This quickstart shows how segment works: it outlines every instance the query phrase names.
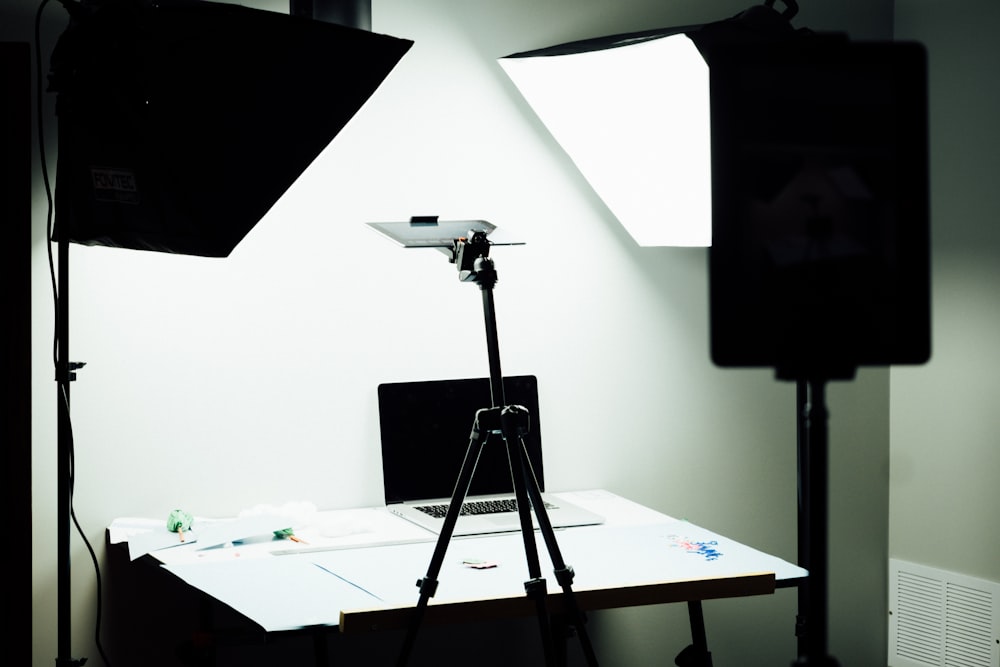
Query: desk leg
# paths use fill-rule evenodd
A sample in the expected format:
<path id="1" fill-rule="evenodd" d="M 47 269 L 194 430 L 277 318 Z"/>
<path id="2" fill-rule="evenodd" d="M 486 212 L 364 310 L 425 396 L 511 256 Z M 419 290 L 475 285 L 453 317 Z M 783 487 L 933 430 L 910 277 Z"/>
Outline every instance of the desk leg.
<path id="1" fill-rule="evenodd" d="M 700 600 L 688 601 L 689 616 L 692 638 L 692 644 L 686 647 L 675 659 L 675 664 L 679 667 L 712 667 L 711 653 L 708 649 L 703 614 Z"/>
<path id="2" fill-rule="evenodd" d="M 216 645 L 216 631 L 214 625 L 214 612 L 212 602 L 207 597 L 200 595 L 197 602 L 198 613 L 196 625 L 187 639 L 182 639 L 173 647 L 181 664 L 193 667 L 213 667 L 217 666 Z"/>
<path id="3" fill-rule="evenodd" d="M 316 667 L 329 667 L 329 657 L 328 640 L 327 636 L 328 630 L 324 627 L 319 627 L 314 630 L 313 635 L 313 639 L 315 660 Z"/>
<path id="4" fill-rule="evenodd" d="M 573 627 L 566 615 L 560 614 L 552 616 L 551 623 L 551 630 L 553 637 L 553 650 L 556 667 L 567 667 L 568 663 L 568 641 L 573 635 Z"/>

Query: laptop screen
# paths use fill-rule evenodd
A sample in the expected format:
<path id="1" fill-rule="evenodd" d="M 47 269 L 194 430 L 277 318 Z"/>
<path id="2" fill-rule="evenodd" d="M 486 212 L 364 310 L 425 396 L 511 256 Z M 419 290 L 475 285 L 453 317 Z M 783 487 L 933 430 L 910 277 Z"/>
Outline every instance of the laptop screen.
<path id="1" fill-rule="evenodd" d="M 382 462 L 386 503 L 452 497 L 470 442 L 470 437 L 477 410 L 492 406 L 489 378 L 380 383 L 378 390 Z M 540 489 L 544 489 L 536 376 L 511 376 L 503 378 L 506 404 L 523 406 L 530 413 L 530 429 L 523 439 Z M 469 491 L 468 496 L 514 492 L 503 438 L 498 434 L 490 434 L 482 450 Z"/>

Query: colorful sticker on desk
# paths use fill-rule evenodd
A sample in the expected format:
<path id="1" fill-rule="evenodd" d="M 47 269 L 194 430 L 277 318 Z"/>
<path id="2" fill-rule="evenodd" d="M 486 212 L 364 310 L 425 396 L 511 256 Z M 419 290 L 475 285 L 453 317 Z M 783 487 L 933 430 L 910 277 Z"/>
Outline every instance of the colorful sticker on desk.
<path id="1" fill-rule="evenodd" d="M 717 550 L 718 542 L 714 540 L 701 542 L 682 537 L 675 535 L 671 535 L 667 537 L 672 547 L 681 548 L 690 553 L 702 556 L 707 561 L 713 561 L 719 559 L 723 554 Z"/>

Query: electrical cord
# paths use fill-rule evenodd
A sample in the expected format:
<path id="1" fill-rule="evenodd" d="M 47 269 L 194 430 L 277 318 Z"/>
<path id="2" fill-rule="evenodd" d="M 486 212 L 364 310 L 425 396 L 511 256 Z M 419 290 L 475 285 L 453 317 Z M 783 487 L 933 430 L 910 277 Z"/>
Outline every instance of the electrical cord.
<path id="1" fill-rule="evenodd" d="M 53 249 L 53 219 L 54 205 L 46 158 L 43 104 L 43 67 L 41 43 L 41 20 L 43 11 L 50 0 L 41 0 L 37 10 L 34 27 L 36 66 L 36 118 L 41 170 L 47 204 L 46 226 L 48 263 L 55 311 L 55 327 L 53 337 L 53 363 L 58 375 L 59 360 L 58 355 L 60 315 L 59 301 L 60 297 L 57 282 Z M 103 590 L 100 566 L 96 553 L 88 539 L 76 515 L 73 503 L 73 493 L 75 485 L 75 439 L 73 435 L 69 399 L 64 387 L 61 386 L 59 408 L 64 412 L 69 431 L 69 480 L 70 516 L 77 532 L 83 541 L 90 555 L 94 568 L 97 588 L 96 619 L 94 640 L 102 660 L 107 667 L 112 666 L 101 643 L 101 629 L 103 606 Z M 71 0 L 59 0 L 71 14 L 75 6 L 70 8 Z"/>

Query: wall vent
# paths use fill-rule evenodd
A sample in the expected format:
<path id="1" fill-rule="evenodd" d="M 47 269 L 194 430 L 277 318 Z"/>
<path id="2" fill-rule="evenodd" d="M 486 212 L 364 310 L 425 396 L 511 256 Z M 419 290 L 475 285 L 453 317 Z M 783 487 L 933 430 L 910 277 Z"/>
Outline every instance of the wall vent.
<path id="1" fill-rule="evenodd" d="M 890 558 L 889 595 L 889 667 L 1000 667 L 1000 584 Z"/>

